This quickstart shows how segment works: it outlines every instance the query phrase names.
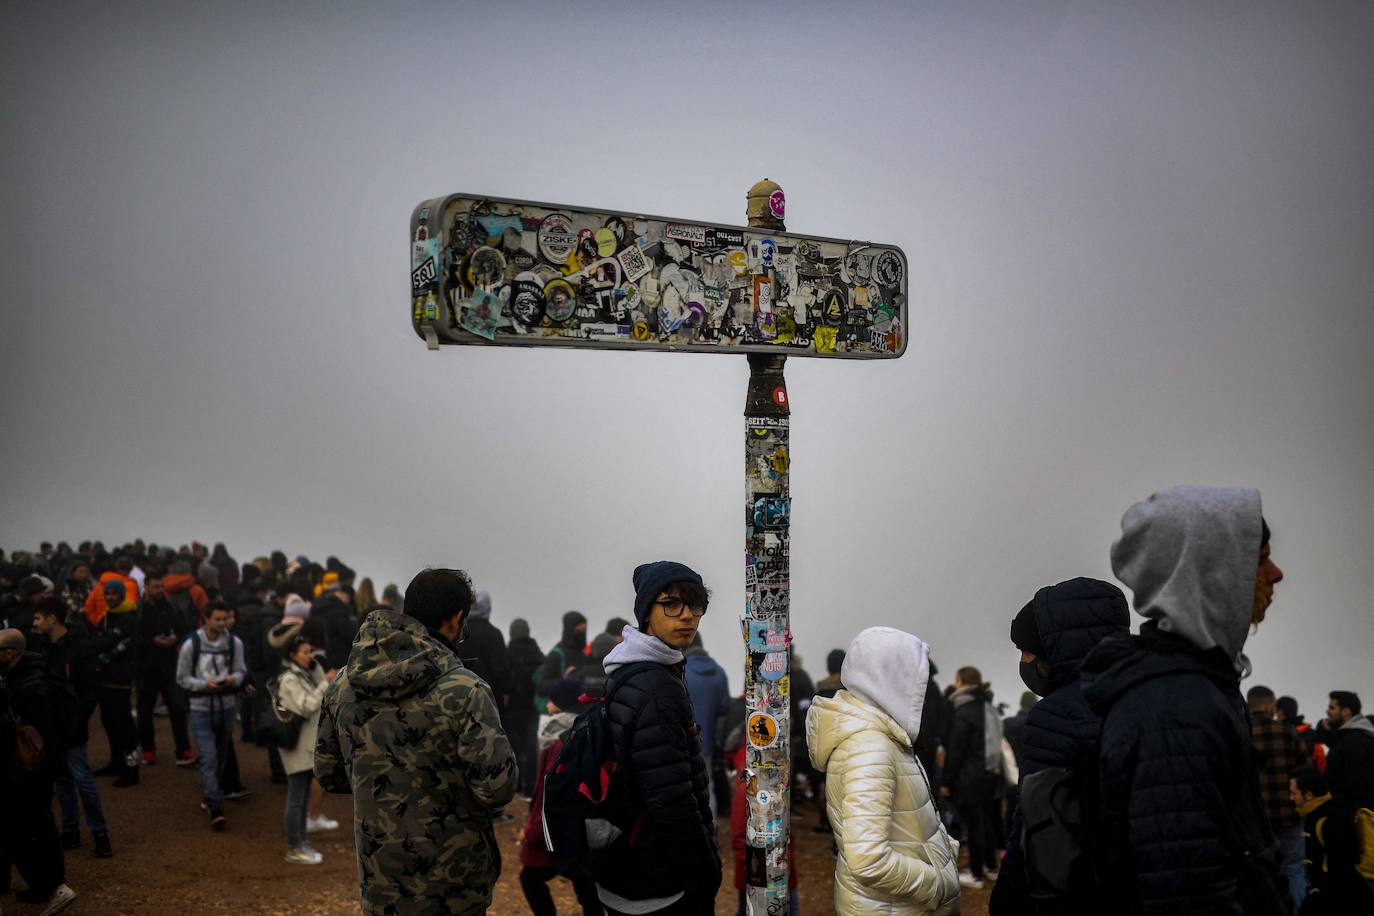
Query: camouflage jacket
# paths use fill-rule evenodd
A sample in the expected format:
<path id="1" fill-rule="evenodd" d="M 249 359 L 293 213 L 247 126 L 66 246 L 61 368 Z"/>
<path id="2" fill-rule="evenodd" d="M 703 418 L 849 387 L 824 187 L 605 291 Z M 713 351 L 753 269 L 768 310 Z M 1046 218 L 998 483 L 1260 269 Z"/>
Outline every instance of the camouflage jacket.
<path id="1" fill-rule="evenodd" d="M 348 664 L 324 694 L 315 753 L 314 773 L 327 791 L 354 794 L 356 848 L 363 912 L 370 914 L 486 913 L 500 869 L 500 857 L 490 818 L 512 798 L 517 779 L 516 764 L 489 687 L 414 618 L 385 609 L 372 610 L 358 632 Z"/>

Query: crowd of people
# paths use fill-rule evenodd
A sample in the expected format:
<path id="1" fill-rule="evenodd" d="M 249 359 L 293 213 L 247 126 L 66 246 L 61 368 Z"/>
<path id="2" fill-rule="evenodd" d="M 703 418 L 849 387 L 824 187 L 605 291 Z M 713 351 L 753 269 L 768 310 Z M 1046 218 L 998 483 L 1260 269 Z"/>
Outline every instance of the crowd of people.
<path id="1" fill-rule="evenodd" d="M 0 760 L 13 809 L 2 846 L 37 899 L 55 912 L 75 897 L 63 876 L 61 850 L 80 845 L 83 812 L 96 855 L 114 854 L 87 754 L 86 722 L 98 707 L 110 748 L 104 773 L 122 790 L 138 786 L 138 768 L 158 762 L 151 721 L 162 703 L 172 720 L 175 763 L 200 766 L 202 807 L 212 829 L 225 825 L 225 799 L 242 798 L 233 732 L 266 748 L 275 780 L 286 783 L 283 823 L 287 862 L 318 864 L 308 833 L 337 826 L 310 811 L 317 789 L 352 795 L 361 906 L 366 913 L 486 912 L 502 865 L 493 829 L 518 793 L 530 804 L 520 837 L 519 884 L 533 914 L 556 914 L 549 882 L 568 879 L 583 914 L 713 913 L 725 871 L 716 818 L 729 818 L 739 914 L 758 875 L 747 867 L 746 709 L 697 633 L 711 596 L 700 575 L 681 562 L 650 562 L 633 570 L 634 605 L 592 636 L 584 613 L 567 611 L 557 643 L 542 650 L 524 619 L 511 619 L 507 639 L 492 621 L 492 598 L 459 569 L 427 569 L 378 597 L 343 564 L 272 555 L 239 567 L 222 548 L 160 549 L 136 542 L 108 555 L 98 544 L 13 555 L 0 571 L 0 670 L 5 672 Z M 1018 653 L 1025 691 L 1017 714 L 1005 718 L 977 667 L 961 666 L 942 690 L 930 647 L 913 632 L 872 626 L 826 656 L 826 677 L 814 683 L 794 655 L 790 686 L 794 819 L 813 801 L 817 830 L 833 838 L 837 913 L 958 913 L 961 888 L 990 888 L 989 913 L 1336 914 L 1374 912 L 1374 730 L 1355 691 L 1332 689 L 1324 718 L 1307 724 L 1295 699 L 1255 683 L 1244 642 L 1264 621 L 1283 573 L 1274 561 L 1271 533 L 1255 490 L 1180 487 L 1156 494 L 1126 511 L 1110 560 L 1144 622 L 1132 635 L 1128 598 L 1115 583 L 1078 577 L 1041 588 L 1010 620 L 1007 652 Z M 794 874 L 782 908 L 799 913 Z"/>

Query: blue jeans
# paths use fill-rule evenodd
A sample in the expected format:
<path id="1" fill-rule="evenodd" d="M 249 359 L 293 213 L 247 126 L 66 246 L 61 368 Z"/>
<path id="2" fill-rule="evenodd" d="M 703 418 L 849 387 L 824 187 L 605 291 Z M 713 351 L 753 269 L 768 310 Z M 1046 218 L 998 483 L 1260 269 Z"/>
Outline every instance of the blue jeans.
<path id="1" fill-rule="evenodd" d="M 233 728 L 235 721 L 235 707 L 232 701 L 225 703 L 221 701 L 221 708 L 214 711 L 191 711 L 192 732 L 200 755 L 200 775 L 203 799 L 212 813 L 223 813 L 223 799 L 222 780 L 231 745 Z"/>
<path id="2" fill-rule="evenodd" d="M 287 792 L 284 816 L 284 826 L 288 848 L 295 848 L 305 845 L 307 840 L 307 819 L 313 773 L 309 770 L 287 775 Z"/>
<path id="3" fill-rule="evenodd" d="M 78 793 L 81 806 L 84 810 L 87 824 L 92 834 L 103 834 L 108 832 L 100 794 L 87 757 L 87 744 L 67 749 L 66 755 L 67 773 L 56 778 L 55 787 L 62 813 L 62 829 L 64 833 L 80 831 L 80 812 L 78 806 Z"/>
<path id="4" fill-rule="evenodd" d="M 1304 864 L 1306 849 L 1302 825 L 1300 824 L 1276 832 L 1283 856 L 1282 869 L 1288 883 L 1294 904 L 1295 910 L 1300 907 L 1306 895 L 1306 873 Z"/>

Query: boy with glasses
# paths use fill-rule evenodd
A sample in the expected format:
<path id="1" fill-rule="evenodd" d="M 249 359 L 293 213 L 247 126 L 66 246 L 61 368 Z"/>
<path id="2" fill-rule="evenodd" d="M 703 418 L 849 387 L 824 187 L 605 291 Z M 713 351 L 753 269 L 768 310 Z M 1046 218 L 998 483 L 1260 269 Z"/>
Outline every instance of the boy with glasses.
<path id="1" fill-rule="evenodd" d="M 700 751 L 699 732 L 684 679 L 684 650 L 692 645 L 710 596 L 699 574 L 681 563 L 661 561 L 638 566 L 633 575 L 636 627 L 625 627 L 624 640 L 605 657 L 607 724 L 614 755 L 625 778 L 632 824 L 596 872 L 598 894 L 610 913 L 711 914 L 723 871 L 708 796 L 708 770 Z"/>

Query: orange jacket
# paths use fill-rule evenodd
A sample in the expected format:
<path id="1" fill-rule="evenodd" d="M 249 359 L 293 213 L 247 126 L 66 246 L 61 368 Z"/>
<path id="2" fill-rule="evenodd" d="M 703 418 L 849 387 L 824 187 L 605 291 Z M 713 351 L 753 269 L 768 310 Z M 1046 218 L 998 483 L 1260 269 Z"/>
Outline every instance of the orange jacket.
<path id="1" fill-rule="evenodd" d="M 208 594 L 198 583 L 194 575 L 189 574 L 169 574 L 164 577 L 164 587 L 169 596 L 184 591 L 188 591 L 192 602 L 196 610 L 197 620 L 197 626 L 203 625 L 205 614 L 209 601 Z"/>
<path id="2" fill-rule="evenodd" d="M 84 614 L 92 626 L 99 626 L 105 617 L 108 610 L 104 596 L 104 584 L 109 581 L 119 581 L 123 583 L 126 591 L 126 597 L 137 603 L 139 599 L 139 591 L 136 581 L 114 571 L 107 571 L 101 575 L 96 585 L 87 596 L 84 605 Z"/>

